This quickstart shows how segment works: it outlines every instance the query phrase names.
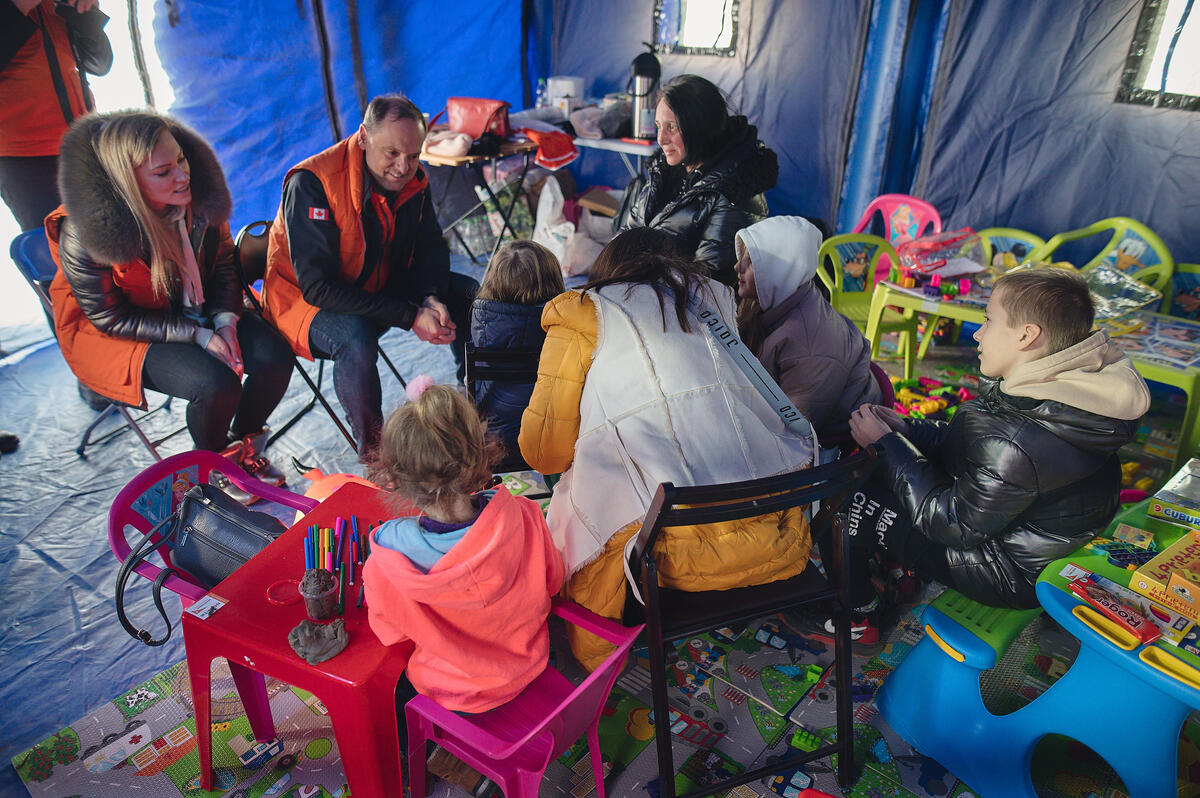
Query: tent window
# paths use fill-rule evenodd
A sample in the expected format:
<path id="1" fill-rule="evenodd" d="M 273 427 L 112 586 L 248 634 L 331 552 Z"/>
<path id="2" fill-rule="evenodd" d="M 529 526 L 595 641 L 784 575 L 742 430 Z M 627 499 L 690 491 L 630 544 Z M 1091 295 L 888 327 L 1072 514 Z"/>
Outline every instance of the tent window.
<path id="1" fill-rule="evenodd" d="M 707 55 L 734 56 L 739 12 L 739 0 L 656 0 L 654 14 L 654 39 L 657 52 L 697 55 Z"/>
<path id="2" fill-rule="evenodd" d="M 1193 9 L 1193 0 L 1145 0 L 1130 47 L 1116 101 L 1186 110 L 1200 110 L 1200 9 Z"/>

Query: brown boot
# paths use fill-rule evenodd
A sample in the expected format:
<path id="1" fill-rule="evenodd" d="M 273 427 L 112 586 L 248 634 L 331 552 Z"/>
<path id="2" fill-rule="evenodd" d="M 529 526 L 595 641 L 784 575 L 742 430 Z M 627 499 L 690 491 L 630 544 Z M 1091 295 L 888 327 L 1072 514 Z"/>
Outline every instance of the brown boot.
<path id="1" fill-rule="evenodd" d="M 248 506 L 258 501 L 259 497 L 251 494 L 235 484 L 224 474 L 214 469 L 210 474 L 209 483 L 217 487 L 239 503 Z M 223 457 L 240 466 L 243 447 L 243 441 L 235 441 L 218 453 Z"/>
<path id="2" fill-rule="evenodd" d="M 241 446 L 240 457 L 232 458 L 250 475 L 261 481 L 281 487 L 286 485 L 286 475 L 273 465 L 262 453 L 269 435 L 269 429 L 264 427 L 260 432 L 246 436 L 239 442 Z"/>

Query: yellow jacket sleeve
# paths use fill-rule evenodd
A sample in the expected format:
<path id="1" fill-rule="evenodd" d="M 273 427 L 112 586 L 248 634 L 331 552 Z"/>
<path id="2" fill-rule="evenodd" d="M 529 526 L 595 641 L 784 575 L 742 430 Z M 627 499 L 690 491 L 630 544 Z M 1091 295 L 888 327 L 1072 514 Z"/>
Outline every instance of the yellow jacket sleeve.
<path id="1" fill-rule="evenodd" d="M 547 334 L 541 353 L 536 384 L 529 404 L 523 414 L 518 442 L 523 457 L 531 467 L 544 474 L 556 474 L 564 471 L 571 465 L 580 424 L 580 401 L 583 385 L 590 367 L 598 335 L 598 318 L 593 301 L 583 293 L 572 291 L 560 295 L 546 304 L 542 316 L 542 326 Z"/>

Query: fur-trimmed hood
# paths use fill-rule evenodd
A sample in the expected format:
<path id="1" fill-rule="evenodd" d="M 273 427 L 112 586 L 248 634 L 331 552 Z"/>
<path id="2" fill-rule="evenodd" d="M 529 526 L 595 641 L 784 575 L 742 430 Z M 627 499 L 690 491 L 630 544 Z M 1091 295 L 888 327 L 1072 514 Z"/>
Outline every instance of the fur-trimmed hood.
<path id="1" fill-rule="evenodd" d="M 139 226 L 128 206 L 120 198 L 108 175 L 98 161 L 93 142 L 100 125 L 118 114 L 90 114 L 77 120 L 63 137 L 59 159 L 58 185 L 63 204 L 84 247 L 96 259 L 111 263 L 124 263 L 146 255 Z M 228 221 L 233 203 L 222 170 L 213 150 L 197 133 L 175 120 L 166 118 L 168 128 L 179 144 L 190 165 L 193 217 L 207 226 L 218 226 Z"/>

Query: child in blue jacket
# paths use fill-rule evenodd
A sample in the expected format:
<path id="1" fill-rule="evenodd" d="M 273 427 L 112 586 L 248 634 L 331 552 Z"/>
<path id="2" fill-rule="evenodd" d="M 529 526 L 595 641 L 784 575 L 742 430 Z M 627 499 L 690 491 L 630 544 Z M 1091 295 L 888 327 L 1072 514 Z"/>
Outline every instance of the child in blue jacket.
<path id="1" fill-rule="evenodd" d="M 476 347 L 541 350 L 545 337 L 541 324 L 542 311 L 546 302 L 565 291 L 560 265 L 554 255 L 545 247 L 527 239 L 506 243 L 492 259 L 485 273 L 471 311 L 471 340 Z M 475 387 L 475 401 L 480 414 L 488 420 L 490 432 L 499 438 L 509 453 L 518 452 L 517 438 L 520 428 L 522 414 L 532 394 L 533 384 L 499 383 L 481 380 Z"/>

